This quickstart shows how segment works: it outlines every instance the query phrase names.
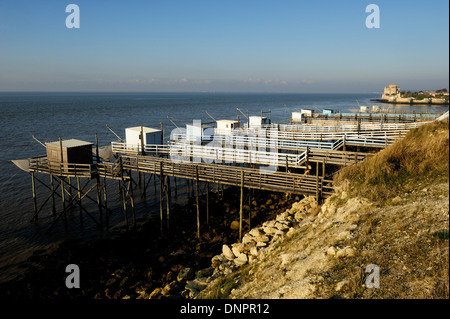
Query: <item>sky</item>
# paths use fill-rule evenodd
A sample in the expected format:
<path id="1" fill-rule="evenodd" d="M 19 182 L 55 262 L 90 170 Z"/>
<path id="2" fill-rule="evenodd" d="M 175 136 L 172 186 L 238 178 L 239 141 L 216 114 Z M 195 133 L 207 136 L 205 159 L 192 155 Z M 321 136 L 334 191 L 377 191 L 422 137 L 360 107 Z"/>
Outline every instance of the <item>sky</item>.
<path id="1" fill-rule="evenodd" d="M 320 0 L 314 1 L 292 0 L 219 0 L 110 1 L 98 0 L 1 0 L 0 5 L 0 91 L 89 91 L 112 92 L 226 92 L 315 93 L 368 93 L 381 92 L 384 86 L 395 83 L 405 90 L 431 90 L 449 88 L 449 4 L 447 0 L 420 1 L 416 0 Z M 66 13 L 66 6 L 72 3 L 79 6 L 80 28 L 67 28 L 66 19 L 72 12 Z M 365 12 L 368 4 L 376 4 L 379 9 L 380 28 L 368 28 L 365 21 L 372 12 Z"/>

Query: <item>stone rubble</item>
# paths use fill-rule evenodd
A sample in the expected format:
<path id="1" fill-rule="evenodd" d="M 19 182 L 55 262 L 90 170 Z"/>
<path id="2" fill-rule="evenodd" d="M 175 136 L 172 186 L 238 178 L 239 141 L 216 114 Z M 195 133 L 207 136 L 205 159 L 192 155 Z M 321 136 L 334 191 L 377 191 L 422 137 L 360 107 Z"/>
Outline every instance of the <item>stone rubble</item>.
<path id="1" fill-rule="evenodd" d="M 189 298 L 195 298 L 204 289 L 215 280 L 228 275 L 243 265 L 254 263 L 272 244 L 282 241 L 284 238 L 292 236 L 295 232 L 295 227 L 309 215 L 315 215 L 320 212 L 320 208 L 314 196 L 309 196 L 293 204 L 291 208 L 282 213 L 277 215 L 275 220 L 266 221 L 260 226 L 254 228 L 244 235 L 241 242 L 228 245 L 223 245 L 221 254 L 214 256 L 211 261 L 211 267 L 198 272 L 193 280 L 186 280 L 185 290 L 180 294 L 184 297 Z M 348 249 L 344 254 L 349 256 L 352 252 Z M 181 277 L 186 277 L 182 274 Z"/>

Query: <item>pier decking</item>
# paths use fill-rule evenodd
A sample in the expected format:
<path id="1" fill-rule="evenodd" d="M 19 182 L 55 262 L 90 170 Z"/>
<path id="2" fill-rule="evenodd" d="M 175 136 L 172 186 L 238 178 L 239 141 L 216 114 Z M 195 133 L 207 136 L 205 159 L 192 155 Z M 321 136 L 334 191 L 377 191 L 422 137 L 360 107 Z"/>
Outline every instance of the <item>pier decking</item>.
<path id="1" fill-rule="evenodd" d="M 114 161 L 101 160 L 99 156 L 98 144 L 91 164 L 83 164 L 49 161 L 46 155 L 21 161 L 19 167 L 28 172 L 32 178 L 34 213 L 33 219 L 37 219 L 39 213 L 51 198 L 53 214 L 57 217 L 52 226 L 64 215 L 65 219 L 67 209 L 77 207 L 101 227 L 103 212 L 111 213 L 107 206 L 106 186 L 107 180 L 118 181 L 122 200 L 125 220 L 128 226 L 127 210 L 130 203 L 134 225 L 135 223 L 133 188 L 137 184 L 133 179 L 133 174 L 144 180 L 144 195 L 149 182 L 153 178 L 156 193 L 156 178 L 159 178 L 161 230 L 163 217 L 163 199 L 167 199 L 167 223 L 169 218 L 171 192 L 170 179 L 183 179 L 196 182 L 197 229 L 200 230 L 199 217 L 200 211 L 198 195 L 199 183 L 226 185 L 241 188 L 241 198 L 244 188 L 303 195 L 313 195 L 320 199 L 333 195 L 333 181 L 331 177 L 339 168 L 354 164 L 363 160 L 381 148 L 387 147 L 404 136 L 411 129 L 430 122 L 428 121 L 416 121 L 404 123 L 367 123 L 328 125 L 305 125 L 297 124 L 283 125 L 275 124 L 263 125 L 257 129 L 236 130 L 227 135 L 217 134 L 212 137 L 194 142 L 181 133 L 174 134 L 168 144 L 145 144 L 143 140 L 138 144 L 128 144 L 124 142 L 112 142 L 111 147 Z M 35 187 L 36 181 L 45 186 L 51 193 L 38 209 Z M 84 197 L 97 204 L 99 214 L 96 220 L 81 204 Z M 62 199 L 63 210 L 57 214 L 55 208 L 55 195 Z M 44 183 L 36 174 L 50 175 L 50 184 Z M 145 184 L 145 174 L 151 176 Z M 96 196 L 88 195 L 96 189 Z M 448 112 L 439 118 L 448 118 Z M 366 152 L 361 152 L 359 148 L 366 148 Z M 239 219 L 243 219 L 241 210 Z"/>

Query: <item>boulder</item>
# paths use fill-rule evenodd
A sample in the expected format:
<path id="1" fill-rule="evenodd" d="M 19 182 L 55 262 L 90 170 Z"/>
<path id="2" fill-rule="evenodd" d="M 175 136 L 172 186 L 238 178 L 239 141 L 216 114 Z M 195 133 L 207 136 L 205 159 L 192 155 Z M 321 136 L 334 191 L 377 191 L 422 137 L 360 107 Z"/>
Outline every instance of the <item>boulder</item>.
<path id="1" fill-rule="evenodd" d="M 239 228 L 239 221 L 232 221 L 230 225 L 230 228 L 233 230 L 238 230 Z"/>
<path id="2" fill-rule="evenodd" d="M 262 242 L 269 242 L 270 240 L 271 239 L 267 236 L 260 236 L 255 239 L 257 243 Z"/>
<path id="3" fill-rule="evenodd" d="M 230 260 L 234 260 L 236 256 L 235 256 L 233 252 L 229 246 L 224 244 L 222 248 L 222 252 L 226 259 Z"/>
<path id="4" fill-rule="evenodd" d="M 241 253 L 234 261 L 237 266 L 241 266 L 247 263 L 248 262 L 248 258 L 246 254 Z"/>
<path id="5" fill-rule="evenodd" d="M 336 248 L 332 246 L 330 246 L 327 250 L 327 255 L 333 256 L 336 255 Z"/>
<path id="6" fill-rule="evenodd" d="M 194 269 L 190 268 L 184 268 L 180 270 L 177 276 L 177 281 L 179 282 L 193 279 L 194 277 Z"/>
<path id="7" fill-rule="evenodd" d="M 264 233 L 270 235 L 274 234 L 277 230 L 277 228 L 265 226 L 263 226 Z M 256 239 L 262 236 L 257 236 L 255 240 L 258 240 Z"/>
<path id="8" fill-rule="evenodd" d="M 258 237 L 265 234 L 264 233 L 263 231 L 262 231 L 258 228 L 254 228 L 250 230 L 249 233 L 250 235 L 254 237 Z"/>

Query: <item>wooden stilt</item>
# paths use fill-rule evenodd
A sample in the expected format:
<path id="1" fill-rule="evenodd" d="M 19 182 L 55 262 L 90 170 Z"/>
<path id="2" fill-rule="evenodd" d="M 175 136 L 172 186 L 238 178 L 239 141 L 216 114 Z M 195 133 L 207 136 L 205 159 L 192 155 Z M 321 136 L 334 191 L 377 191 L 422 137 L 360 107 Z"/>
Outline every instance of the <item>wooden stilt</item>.
<path id="1" fill-rule="evenodd" d="M 64 184 L 64 180 L 62 176 L 60 178 L 61 195 L 61 196 L 63 207 L 63 211 L 64 219 L 66 222 L 66 208 L 65 197 Z"/>
<path id="2" fill-rule="evenodd" d="M 31 173 L 32 183 L 32 191 L 33 199 L 34 213 L 36 216 L 36 220 L 37 218 L 37 205 L 36 190 L 35 181 L 34 172 Z"/>
<path id="3" fill-rule="evenodd" d="M 162 161 L 160 164 L 160 221 L 161 233 L 163 233 L 163 172 Z"/>
<path id="4" fill-rule="evenodd" d="M 244 187 L 244 171 L 241 171 L 241 183 L 240 202 L 240 210 L 239 229 L 239 241 L 241 241 L 242 237 L 242 230 L 243 212 L 243 205 Z"/>
<path id="5" fill-rule="evenodd" d="M 130 173 L 129 190 L 129 195 L 131 204 L 132 212 L 132 219 L 133 227 L 136 227 L 135 208 L 134 203 L 134 195 L 132 182 L 131 175 Z"/>
<path id="6" fill-rule="evenodd" d="M 252 200 L 251 191 L 252 191 L 249 187 L 248 191 L 249 197 L 249 212 L 248 219 L 249 229 L 251 229 L 251 206 Z"/>
<path id="7" fill-rule="evenodd" d="M 96 181 L 97 199 L 98 213 L 99 221 L 101 224 L 102 220 L 102 214 L 101 197 L 100 179 L 99 177 L 96 177 Z"/>
<path id="8" fill-rule="evenodd" d="M 80 222 L 82 222 L 82 203 L 81 201 L 82 199 L 80 185 L 80 179 L 81 178 L 77 177 L 77 189 L 78 197 L 80 212 Z"/>
<path id="9" fill-rule="evenodd" d="M 123 171 L 123 164 L 122 157 L 120 157 L 120 169 L 121 179 L 121 183 L 119 182 L 121 184 L 120 188 L 122 191 L 122 198 L 124 214 L 124 218 L 126 227 L 128 229 L 127 207 L 126 202 L 126 195 L 124 178 Z"/>
<path id="10" fill-rule="evenodd" d="M 106 210 L 105 215 L 106 227 L 108 227 L 109 223 L 109 217 L 107 205 L 107 194 L 106 177 L 106 172 L 105 175 L 103 185 L 103 187 L 104 203 Z"/>
<path id="11" fill-rule="evenodd" d="M 51 191 L 52 197 L 52 214 L 53 216 L 57 213 L 56 212 L 55 198 L 54 195 L 55 193 L 53 181 L 53 174 L 50 174 Z"/>
<path id="12" fill-rule="evenodd" d="M 170 180 L 170 176 L 167 176 L 166 178 L 167 182 L 166 187 L 166 197 L 167 201 L 166 212 L 166 217 L 167 231 L 169 231 L 170 227 L 170 214 L 171 196 L 171 191 Z"/>
<path id="13" fill-rule="evenodd" d="M 207 222 L 207 226 L 209 226 L 209 182 L 206 182 L 206 214 Z"/>
<path id="14" fill-rule="evenodd" d="M 200 214 L 199 195 L 199 178 L 198 171 L 198 167 L 197 165 L 195 169 L 196 179 L 196 200 L 197 218 L 197 238 L 200 239 Z"/>

